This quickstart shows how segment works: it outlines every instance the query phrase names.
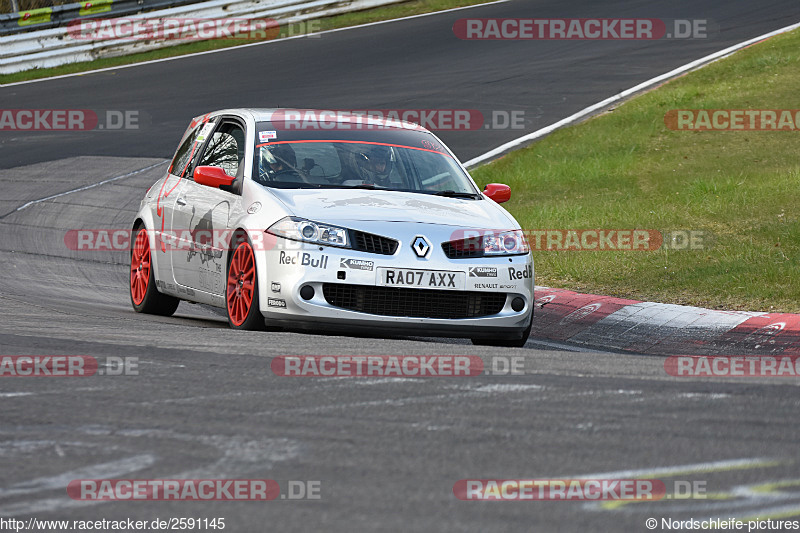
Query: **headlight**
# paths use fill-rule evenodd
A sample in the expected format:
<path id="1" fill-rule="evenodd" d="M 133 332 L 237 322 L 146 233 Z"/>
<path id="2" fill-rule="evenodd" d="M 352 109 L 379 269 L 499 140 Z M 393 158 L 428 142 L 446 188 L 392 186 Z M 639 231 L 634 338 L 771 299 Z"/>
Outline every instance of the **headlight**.
<path id="1" fill-rule="evenodd" d="M 320 223 L 295 217 L 286 217 L 272 225 L 267 231 L 268 233 L 288 239 L 298 241 L 308 242 L 321 245 L 325 245 L 349 248 L 347 236 L 347 229 Z"/>
<path id="2" fill-rule="evenodd" d="M 497 255 L 512 255 L 525 254 L 529 252 L 529 246 L 522 230 L 514 230 L 500 233 L 487 232 L 482 237 L 484 255 L 488 256 Z"/>

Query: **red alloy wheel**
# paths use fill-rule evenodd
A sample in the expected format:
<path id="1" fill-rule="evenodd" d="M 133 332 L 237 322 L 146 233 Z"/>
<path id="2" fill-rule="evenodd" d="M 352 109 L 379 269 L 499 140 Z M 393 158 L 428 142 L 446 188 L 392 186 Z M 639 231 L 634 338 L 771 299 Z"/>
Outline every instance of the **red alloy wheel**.
<path id="1" fill-rule="evenodd" d="M 235 250 L 229 267 L 226 294 L 228 314 L 233 325 L 239 327 L 247 320 L 253 303 L 255 293 L 256 279 L 255 261 L 252 248 L 249 243 L 243 241 Z"/>
<path id="2" fill-rule="evenodd" d="M 142 305 L 146 295 L 150 277 L 151 263 L 151 255 L 147 231 L 145 228 L 141 228 L 137 234 L 132 252 L 130 278 L 130 289 L 133 302 L 137 306 Z"/>

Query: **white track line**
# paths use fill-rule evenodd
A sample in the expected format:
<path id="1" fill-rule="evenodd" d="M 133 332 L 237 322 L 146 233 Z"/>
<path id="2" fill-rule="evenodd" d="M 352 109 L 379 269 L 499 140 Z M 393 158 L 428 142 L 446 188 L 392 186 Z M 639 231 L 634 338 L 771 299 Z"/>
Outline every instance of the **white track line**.
<path id="1" fill-rule="evenodd" d="M 683 475 L 689 473 L 723 471 L 742 469 L 766 467 L 778 463 L 776 459 L 756 457 L 758 458 L 747 458 L 671 466 L 636 469 L 587 474 L 578 476 L 571 476 L 575 479 L 622 479 L 648 477 L 665 477 Z"/>
<path id="2" fill-rule="evenodd" d="M 170 161 L 166 160 L 134 171 L 133 171 L 99 182 L 43 198 L 31 201 L 15 209 L 15 212 L 20 211 L 32 205 L 67 195 L 86 190 L 138 174 L 154 168 L 169 162 Z"/>
<path id="3" fill-rule="evenodd" d="M 272 44 L 294 39 L 313 37 L 336 32 L 345 31 L 418 18 L 491 5 L 505 3 L 512 0 L 495 0 L 495 1 L 420 14 L 394 19 L 373 22 L 360 25 L 339 28 L 306 34 L 292 36 L 280 39 L 271 40 L 193 53 L 123 65 L 92 70 L 37 79 L 4 84 L 0 84 L 0 88 L 77 76 L 120 69 L 138 67 L 138 66 L 182 59 L 215 53 L 231 51 L 238 49 Z"/>
<path id="4" fill-rule="evenodd" d="M 473 167 L 502 154 L 520 145 L 542 137 L 562 127 L 569 125 L 587 117 L 596 112 L 614 103 L 622 100 L 636 93 L 697 68 L 722 58 L 750 45 L 776 35 L 800 28 L 800 22 L 745 41 L 691 62 L 666 73 L 653 78 L 586 108 L 568 117 L 546 127 L 508 142 L 462 164 L 466 167 Z"/>

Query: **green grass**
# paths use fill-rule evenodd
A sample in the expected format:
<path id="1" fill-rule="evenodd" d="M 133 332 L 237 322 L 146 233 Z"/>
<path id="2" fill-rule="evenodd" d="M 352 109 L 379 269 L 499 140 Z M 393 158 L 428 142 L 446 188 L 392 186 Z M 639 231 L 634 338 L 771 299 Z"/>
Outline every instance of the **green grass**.
<path id="1" fill-rule="evenodd" d="M 12 74 L 0 75 L 0 85 L 10 83 L 112 67 L 217 49 L 225 48 L 257 41 L 227 40 L 211 40 L 187 43 L 151 51 L 116 57 L 103 58 L 88 62 L 75 63 L 52 68 L 32 69 Z M 318 19 L 312 29 L 318 31 L 347 27 L 379 21 L 444 10 L 464 6 L 486 3 L 488 0 L 413 0 L 397 4 Z M 281 36 L 300 34 L 303 28 L 309 28 L 311 24 L 295 24 L 290 27 L 281 26 Z"/>
<path id="2" fill-rule="evenodd" d="M 478 183 L 502 182 L 512 186 L 513 198 L 507 205 L 524 229 L 641 228 L 662 230 L 690 229 L 714 232 L 713 246 L 695 251 L 534 251 L 537 284 L 637 299 L 731 309 L 800 313 L 800 131 L 699 131 L 674 131 L 666 128 L 663 115 L 672 109 L 797 109 L 800 78 L 800 32 L 796 31 L 757 44 L 627 102 L 613 110 L 585 122 L 558 131 L 531 146 L 471 172 Z"/>

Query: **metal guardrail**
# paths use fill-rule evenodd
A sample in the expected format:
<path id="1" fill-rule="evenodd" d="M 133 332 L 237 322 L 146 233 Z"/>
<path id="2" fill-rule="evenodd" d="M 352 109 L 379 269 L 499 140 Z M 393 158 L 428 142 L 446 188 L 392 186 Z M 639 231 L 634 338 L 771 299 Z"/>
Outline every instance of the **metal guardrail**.
<path id="1" fill-rule="evenodd" d="M 99 58 L 131 54 L 181 44 L 187 41 L 156 38 L 138 39 L 134 38 L 88 39 L 76 39 L 65 26 L 15 34 L 0 37 L 0 74 L 8 74 L 35 68 L 47 68 L 77 62 L 91 61 Z M 158 22 L 168 19 L 193 18 L 215 19 L 238 18 L 252 19 L 269 18 L 280 24 L 297 23 L 323 17 L 401 2 L 406 0 L 210 0 L 124 17 L 131 20 L 142 19 Z M 139 0 L 117 0 L 120 5 L 124 2 L 135 5 Z M 156 2 L 170 0 L 142 0 L 152 6 Z M 88 18 L 100 18 L 96 14 Z M 115 18 L 122 13 L 114 12 Z"/>
<path id="2" fill-rule="evenodd" d="M 97 18 L 126 16 L 136 14 L 146 10 L 155 10 L 201 2 L 204 0 L 93 0 L 82 2 L 23 11 L 16 13 L 0 13 L 0 36 L 40 30 L 67 25 L 71 21 L 83 18 Z"/>

